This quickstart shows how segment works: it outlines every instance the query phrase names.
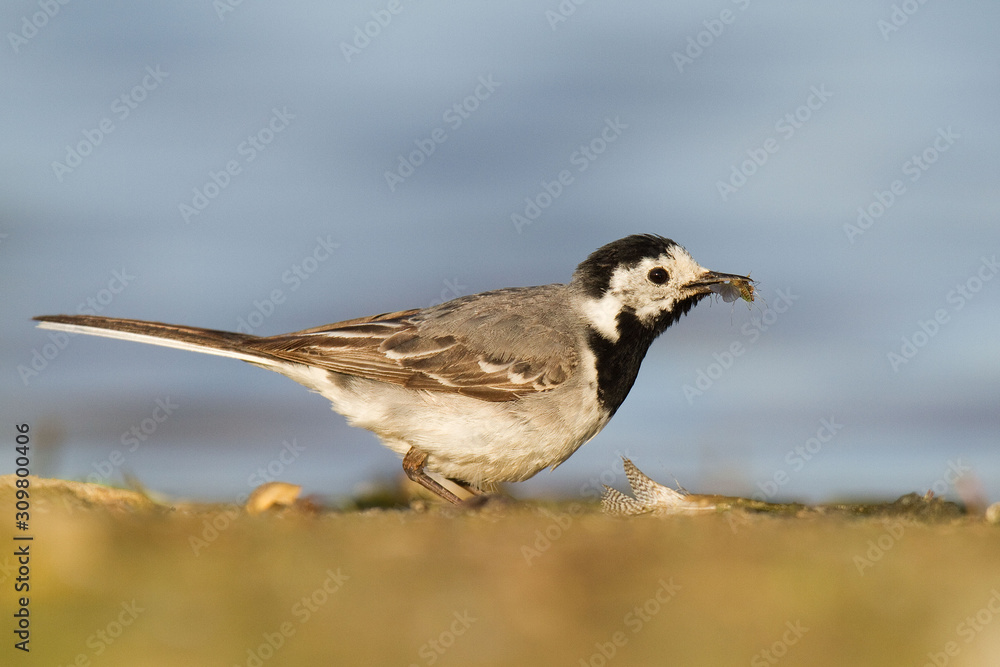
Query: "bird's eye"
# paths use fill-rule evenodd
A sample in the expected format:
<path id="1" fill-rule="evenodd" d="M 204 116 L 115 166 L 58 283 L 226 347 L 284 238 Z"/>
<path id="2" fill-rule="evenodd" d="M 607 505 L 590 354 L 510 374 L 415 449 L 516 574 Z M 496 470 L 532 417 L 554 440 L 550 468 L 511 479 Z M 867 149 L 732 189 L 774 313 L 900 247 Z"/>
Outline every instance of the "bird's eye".
<path id="1" fill-rule="evenodd" d="M 656 284 L 665 284 L 669 279 L 669 274 L 663 267 L 655 267 L 649 271 L 648 276 L 647 276 L 650 281 Z"/>

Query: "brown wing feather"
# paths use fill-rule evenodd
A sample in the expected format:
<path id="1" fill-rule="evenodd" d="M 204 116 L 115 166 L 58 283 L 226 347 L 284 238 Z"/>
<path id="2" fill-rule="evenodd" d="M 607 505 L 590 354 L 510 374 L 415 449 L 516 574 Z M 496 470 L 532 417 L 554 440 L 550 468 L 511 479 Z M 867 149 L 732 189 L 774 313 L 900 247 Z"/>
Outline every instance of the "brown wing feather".
<path id="1" fill-rule="evenodd" d="M 346 321 L 305 330 L 296 333 L 249 341 L 246 347 L 287 361 L 305 364 L 336 372 L 423 390 L 458 393 L 489 401 L 509 401 L 532 393 L 550 390 L 568 378 L 576 363 L 575 355 L 570 355 L 561 365 L 540 359 L 497 359 L 482 350 L 474 349 L 456 335 L 436 335 L 421 332 L 420 322 L 412 317 L 421 311 L 409 310 Z"/>

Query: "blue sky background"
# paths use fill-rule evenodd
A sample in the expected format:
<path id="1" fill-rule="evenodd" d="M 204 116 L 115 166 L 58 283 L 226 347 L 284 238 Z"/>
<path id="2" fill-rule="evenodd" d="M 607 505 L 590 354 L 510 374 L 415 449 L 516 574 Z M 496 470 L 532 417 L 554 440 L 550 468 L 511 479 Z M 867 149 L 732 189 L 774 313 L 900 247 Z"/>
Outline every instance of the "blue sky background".
<path id="1" fill-rule="evenodd" d="M 704 303 L 653 345 L 631 395 L 608 428 L 561 467 L 514 488 L 520 494 L 592 495 L 593 479 L 625 485 L 616 468 L 620 451 L 661 482 L 677 477 L 690 490 L 816 500 L 950 489 L 953 479 L 1000 501 L 1000 304 L 998 204 L 1000 6 L 992 2 L 683 2 L 585 3 L 563 18 L 558 3 L 243 3 L 220 14 L 220 2 L 66 4 L 48 17 L 38 3 L 19 0 L 0 7 L 3 132 L 0 136 L 1 426 L 12 440 L 14 423 L 31 423 L 39 475 L 118 480 L 128 471 L 156 491 L 202 498 L 232 498 L 250 490 L 256 469 L 266 467 L 311 493 L 350 494 L 363 483 L 397 476 L 400 462 L 367 431 L 349 428 L 325 401 L 282 377 L 230 360 L 87 337 L 54 340 L 30 323 L 33 315 L 75 312 L 91 300 L 103 314 L 233 330 L 245 321 L 264 336 L 500 287 L 562 282 L 593 248 L 630 233 L 655 232 L 680 241 L 705 267 L 753 274 L 762 298 L 755 306 Z M 386 175 L 430 141 L 435 149 L 391 188 Z M 544 206 L 529 225 L 514 225 L 512 214 L 525 215 L 528 199 Z M 553 200 L 543 195 L 564 169 L 571 180 Z M 609 144 L 598 139 L 609 121 L 620 127 Z M 295 443 L 297 454 L 280 462 L 284 442 Z M 0 456 L 0 470 L 12 469 L 13 454 Z M 146 439 L 122 441 L 134 426 Z M 873 216 L 859 227 L 859 207 Z"/>

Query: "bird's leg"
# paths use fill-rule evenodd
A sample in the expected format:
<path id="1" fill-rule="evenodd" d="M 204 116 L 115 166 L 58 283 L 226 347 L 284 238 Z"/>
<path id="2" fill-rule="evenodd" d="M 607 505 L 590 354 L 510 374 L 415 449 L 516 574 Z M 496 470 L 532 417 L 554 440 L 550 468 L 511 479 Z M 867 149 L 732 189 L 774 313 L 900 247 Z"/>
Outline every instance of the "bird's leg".
<path id="1" fill-rule="evenodd" d="M 403 459 L 402 466 L 407 477 L 452 504 L 459 504 L 463 501 L 428 475 L 424 470 L 428 454 L 415 447 L 411 447 Z"/>

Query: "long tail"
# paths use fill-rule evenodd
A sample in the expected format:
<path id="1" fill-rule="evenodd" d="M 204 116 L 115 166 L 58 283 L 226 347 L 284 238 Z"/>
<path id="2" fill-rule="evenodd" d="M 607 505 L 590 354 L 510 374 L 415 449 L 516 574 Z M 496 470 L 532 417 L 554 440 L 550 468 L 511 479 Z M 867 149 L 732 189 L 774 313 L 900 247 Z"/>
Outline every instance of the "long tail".
<path id="1" fill-rule="evenodd" d="M 252 335 L 155 322 L 85 315 L 35 316 L 40 328 L 93 335 L 145 343 L 232 358 L 267 366 L 281 366 L 282 361 L 265 353 L 247 350 L 247 344 L 260 338 Z"/>

